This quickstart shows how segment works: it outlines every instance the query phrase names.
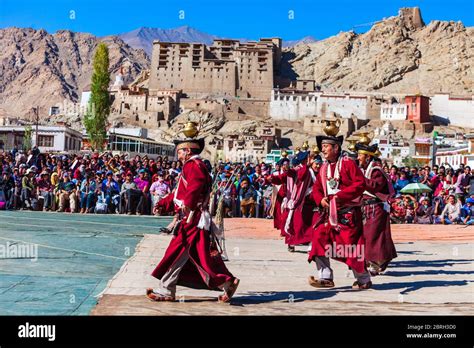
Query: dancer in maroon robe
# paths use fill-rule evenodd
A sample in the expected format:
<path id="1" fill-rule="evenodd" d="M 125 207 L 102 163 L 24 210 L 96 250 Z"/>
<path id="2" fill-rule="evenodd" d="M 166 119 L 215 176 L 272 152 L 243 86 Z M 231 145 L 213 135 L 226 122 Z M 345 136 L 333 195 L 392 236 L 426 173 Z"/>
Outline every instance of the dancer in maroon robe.
<path id="1" fill-rule="evenodd" d="M 274 228 L 281 230 L 282 220 L 282 216 L 281 205 L 286 194 L 286 173 L 289 168 L 289 158 L 282 158 L 278 163 L 280 166 L 280 171 L 274 173 L 266 178 L 268 182 L 276 186 L 279 186 L 274 205 L 273 212 Z M 283 233 L 279 234 L 283 237 L 284 235 Z"/>
<path id="2" fill-rule="evenodd" d="M 209 198 L 211 187 L 211 178 L 205 165 L 199 156 L 204 146 L 204 139 L 187 139 L 183 141 L 175 141 L 178 159 L 185 163 L 175 191 L 160 201 L 157 208 L 164 207 L 169 209 L 170 201 L 174 202 L 175 209 L 180 218 L 176 234 L 171 241 L 162 260 L 151 274 L 161 281 L 158 290 L 147 289 L 147 298 L 156 301 L 175 301 L 176 285 L 199 289 L 224 290 L 223 294 L 218 297 L 219 302 L 229 302 L 239 284 L 239 280 L 229 272 L 216 248 L 215 243 L 211 243 L 211 233 L 212 223 L 208 208 Z"/>
<path id="3" fill-rule="evenodd" d="M 323 209 L 320 219 L 316 224 L 312 242 L 312 247 L 308 261 L 315 261 L 318 272 L 318 277 L 310 276 L 309 285 L 319 288 L 325 288 L 334 287 L 333 272 L 330 266 L 330 258 L 346 263 L 352 270 L 356 279 L 353 285 L 353 289 L 369 289 L 372 285 L 369 274 L 365 267 L 363 247 L 361 200 L 362 194 L 365 189 L 365 183 L 364 176 L 354 160 L 342 154 L 341 147 L 343 140 L 343 136 L 337 137 L 328 132 L 328 136 L 317 136 L 317 143 L 323 154 L 326 161 L 321 166 L 318 177 L 313 188 L 313 196 L 315 203 Z"/>
<path id="4" fill-rule="evenodd" d="M 364 227 L 363 230 L 365 242 L 365 257 L 369 272 L 373 276 L 377 275 L 385 270 L 391 260 L 397 257 L 396 250 L 391 236 L 390 219 L 390 207 L 388 200 L 394 193 L 391 181 L 384 172 L 380 162 L 376 160 L 376 155 L 378 148 L 377 144 L 370 145 L 357 143 L 356 148 L 358 152 L 358 157 L 359 165 L 364 173 L 366 190 L 363 196 Z"/>
<path id="5" fill-rule="evenodd" d="M 282 204 L 282 223 L 281 228 L 282 232 L 285 236 L 285 243 L 288 244 L 290 251 L 295 251 L 294 246 L 299 245 L 307 245 L 312 241 L 314 219 L 318 214 L 311 194 L 313 185 L 316 180 L 316 173 L 313 168 L 313 156 L 310 156 L 310 151 L 300 151 L 293 160 L 293 167 L 286 172 L 286 182 L 287 192 Z"/>

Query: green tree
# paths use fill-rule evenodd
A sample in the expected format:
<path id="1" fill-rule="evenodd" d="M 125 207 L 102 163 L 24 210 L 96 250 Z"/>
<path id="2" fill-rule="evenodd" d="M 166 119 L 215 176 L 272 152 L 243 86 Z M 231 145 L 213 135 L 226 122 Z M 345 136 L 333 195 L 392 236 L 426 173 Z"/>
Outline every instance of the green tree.
<path id="1" fill-rule="evenodd" d="M 104 143 L 106 139 L 106 134 L 107 120 L 110 110 L 110 102 L 108 90 L 110 81 L 109 64 L 109 55 L 108 48 L 105 43 L 100 43 L 97 47 L 93 60 L 93 71 L 91 81 L 91 94 L 88 107 L 84 117 L 84 124 L 90 141 L 91 147 L 95 150 L 103 150 Z"/>
<path id="2" fill-rule="evenodd" d="M 415 167 L 421 167 L 424 165 L 416 159 L 415 159 L 411 157 L 406 157 L 402 159 L 402 163 L 404 166 Z"/>
<path id="3" fill-rule="evenodd" d="M 26 125 L 25 128 L 23 142 L 23 150 L 26 151 L 30 150 L 32 147 L 32 129 L 31 125 Z"/>

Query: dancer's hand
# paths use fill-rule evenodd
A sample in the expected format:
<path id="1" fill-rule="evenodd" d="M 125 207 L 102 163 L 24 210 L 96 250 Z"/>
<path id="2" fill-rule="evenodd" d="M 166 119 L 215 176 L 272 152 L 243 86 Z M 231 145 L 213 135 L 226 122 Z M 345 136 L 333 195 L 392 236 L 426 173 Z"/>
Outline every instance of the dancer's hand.
<path id="1" fill-rule="evenodd" d="M 321 201 L 321 206 L 324 208 L 329 208 L 329 201 L 327 197 L 324 197 Z"/>

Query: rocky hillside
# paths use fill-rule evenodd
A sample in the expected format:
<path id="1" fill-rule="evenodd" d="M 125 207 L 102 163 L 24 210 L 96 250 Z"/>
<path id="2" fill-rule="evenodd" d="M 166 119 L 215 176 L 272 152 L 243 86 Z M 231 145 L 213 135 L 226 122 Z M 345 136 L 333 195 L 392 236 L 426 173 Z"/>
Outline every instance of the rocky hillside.
<path id="1" fill-rule="evenodd" d="M 76 102 L 80 99 L 81 92 L 89 86 L 92 70 L 92 58 L 97 45 L 101 40 L 107 43 L 109 50 L 112 79 L 121 66 L 125 65 L 130 67 L 130 79 L 134 78 L 144 69 L 149 68 L 149 60 L 146 54 L 141 50 L 133 49 L 117 37 L 98 38 L 90 34 L 67 31 L 59 31 L 54 34 L 50 34 L 43 30 L 9 28 L 0 30 L 0 107 L 7 115 L 16 116 L 31 116 L 31 108 L 36 105 L 40 106 L 41 114 L 47 114 L 49 107 L 57 103 L 61 103 L 65 100 Z"/>
<path id="2" fill-rule="evenodd" d="M 462 23 L 435 21 L 425 25 L 417 8 L 401 9 L 399 15 L 376 23 L 367 33 L 343 32 L 327 39 L 308 44 L 300 44 L 286 51 L 284 55 L 285 63 L 284 71 L 287 76 L 316 80 L 323 90 L 349 91 L 382 91 L 400 93 L 418 93 L 429 94 L 440 92 L 459 94 L 474 94 L 474 27 L 466 28 Z"/>

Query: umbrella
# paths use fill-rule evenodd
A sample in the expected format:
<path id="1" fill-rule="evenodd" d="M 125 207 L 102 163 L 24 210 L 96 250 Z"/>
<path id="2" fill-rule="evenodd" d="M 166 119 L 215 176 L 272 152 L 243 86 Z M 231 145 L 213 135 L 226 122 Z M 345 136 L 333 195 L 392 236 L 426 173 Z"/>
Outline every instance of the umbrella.
<path id="1" fill-rule="evenodd" d="M 402 189 L 399 191 L 402 193 L 406 193 L 411 194 L 416 193 L 414 194 L 430 192 L 433 190 L 431 188 L 424 184 L 418 183 L 411 183 L 407 185 Z"/>

